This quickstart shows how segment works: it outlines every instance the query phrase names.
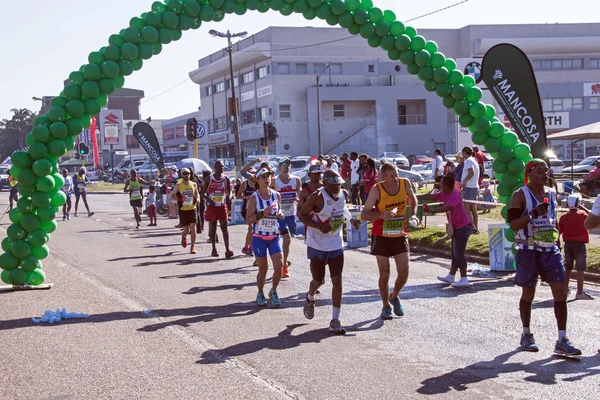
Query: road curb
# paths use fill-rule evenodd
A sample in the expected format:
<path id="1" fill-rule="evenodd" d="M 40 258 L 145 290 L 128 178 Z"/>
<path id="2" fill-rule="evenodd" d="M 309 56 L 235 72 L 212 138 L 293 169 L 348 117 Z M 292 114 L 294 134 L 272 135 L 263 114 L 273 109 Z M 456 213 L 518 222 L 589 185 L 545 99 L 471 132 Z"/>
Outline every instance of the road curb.
<path id="1" fill-rule="evenodd" d="M 124 194 L 124 192 L 120 191 L 122 192 L 100 191 L 87 191 L 86 194 L 120 194 Z"/>

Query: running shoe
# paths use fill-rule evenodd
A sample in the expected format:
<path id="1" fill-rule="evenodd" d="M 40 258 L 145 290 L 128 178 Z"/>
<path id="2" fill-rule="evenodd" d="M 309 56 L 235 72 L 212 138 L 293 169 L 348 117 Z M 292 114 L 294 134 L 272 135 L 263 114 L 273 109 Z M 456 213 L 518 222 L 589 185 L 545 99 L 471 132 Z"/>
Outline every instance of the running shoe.
<path id="1" fill-rule="evenodd" d="M 572 293 L 571 289 L 569 286 L 567 289 L 567 295 L 571 295 Z"/>
<path id="2" fill-rule="evenodd" d="M 382 320 L 389 320 L 393 319 L 392 313 L 392 309 L 389 305 L 388 307 L 384 307 L 383 306 L 382 311 L 380 316 Z"/>
<path id="3" fill-rule="evenodd" d="M 136 229 L 140 229 L 140 225 L 138 223 L 136 226 Z"/>
<path id="4" fill-rule="evenodd" d="M 438 276 L 437 279 L 442 282 L 452 285 L 454 282 L 455 284 L 455 276 L 449 274 L 446 276 Z"/>
<path id="5" fill-rule="evenodd" d="M 314 319 L 315 301 L 310 301 L 308 298 L 308 293 L 307 295 L 303 309 L 304 316 L 308 319 Z"/>
<path id="6" fill-rule="evenodd" d="M 183 237 L 181 243 L 182 247 L 185 248 L 187 247 L 187 238 L 185 237 Z"/>
<path id="7" fill-rule="evenodd" d="M 332 319 L 330 323 L 330 325 L 328 329 L 329 331 L 330 332 L 336 335 L 344 335 L 347 333 L 346 329 L 342 327 L 340 321 L 337 319 Z"/>
<path id="8" fill-rule="evenodd" d="M 78 213 L 76 211 L 74 214 L 74 217 L 78 217 Z"/>
<path id="9" fill-rule="evenodd" d="M 256 259 L 255 259 L 252 265 L 252 266 L 257 267 L 258 265 L 258 263 Z"/>
<path id="10" fill-rule="evenodd" d="M 535 342 L 533 334 L 529 333 L 523 333 L 521 337 L 520 346 L 523 351 L 532 352 L 537 352 L 540 350 Z"/>
<path id="11" fill-rule="evenodd" d="M 570 342 L 568 338 L 564 337 L 559 341 L 557 341 L 555 347 L 555 351 L 554 349 L 555 354 L 570 356 L 580 355 L 582 354 L 581 350 L 578 349 L 573 346 Z"/>
<path id="12" fill-rule="evenodd" d="M 248 247 L 243 247 L 242 252 L 241 250 L 242 254 L 247 255 L 248 255 Z"/>
<path id="13" fill-rule="evenodd" d="M 289 278 L 290 276 L 289 271 L 289 267 L 288 265 L 284 265 L 282 268 L 282 278 Z"/>
<path id="14" fill-rule="evenodd" d="M 230 259 L 234 256 L 234 252 L 230 250 L 228 250 L 227 252 L 226 250 L 225 257 L 226 259 Z"/>
<path id="15" fill-rule="evenodd" d="M 467 278 L 466 277 L 462 277 L 459 281 L 452 284 L 453 287 L 458 288 L 465 288 L 470 286 L 470 284 Z"/>
<path id="16" fill-rule="evenodd" d="M 66 215 L 67 214 L 63 215 L 63 221 L 66 221 L 67 218 Z"/>
<path id="17" fill-rule="evenodd" d="M 398 297 L 394 298 L 393 299 L 390 292 L 389 301 L 393 308 L 394 313 L 398 316 L 404 316 L 404 309 L 400 302 L 399 298 Z"/>
<path id="18" fill-rule="evenodd" d="M 67 215 L 67 220 L 68 220 L 72 219 L 70 217 L 70 213 L 67 213 L 66 217 Z"/>
<path id="19" fill-rule="evenodd" d="M 272 307 L 278 308 L 281 304 L 281 302 L 278 295 L 276 291 L 270 290 L 269 295 L 269 297 L 271 300 Z"/>
<path id="20" fill-rule="evenodd" d="M 578 300 L 594 300 L 594 297 L 590 295 L 587 291 L 583 290 L 582 293 L 580 293 L 576 294 L 575 299 Z"/>
<path id="21" fill-rule="evenodd" d="M 257 305 L 263 307 L 263 306 L 267 306 L 267 301 L 264 294 L 262 293 L 258 293 L 256 299 Z"/>
<path id="22" fill-rule="evenodd" d="M 88 217 L 90 217 L 94 215 L 94 212 L 88 212 Z"/>
<path id="23" fill-rule="evenodd" d="M 196 254 L 196 251 L 194 246 L 191 246 L 190 251 L 191 254 Z"/>
<path id="24" fill-rule="evenodd" d="M 215 249 L 213 249 L 211 253 L 211 256 L 214 257 L 219 257 L 219 254 L 217 250 Z"/>

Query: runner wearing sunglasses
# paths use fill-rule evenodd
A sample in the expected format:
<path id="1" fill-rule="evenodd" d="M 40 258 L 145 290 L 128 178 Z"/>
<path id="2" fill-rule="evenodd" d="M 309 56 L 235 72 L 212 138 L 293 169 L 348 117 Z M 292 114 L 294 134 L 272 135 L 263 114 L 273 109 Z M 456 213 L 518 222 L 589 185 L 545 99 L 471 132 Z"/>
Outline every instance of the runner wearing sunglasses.
<path id="1" fill-rule="evenodd" d="M 210 235 L 212 246 L 212 251 L 211 256 L 216 257 L 220 257 L 216 248 L 216 236 L 217 222 L 219 223 L 223 236 L 226 250 L 225 256 L 228 260 L 235 254 L 229 249 L 228 219 L 228 201 L 231 191 L 231 186 L 229 178 L 223 175 L 223 165 L 221 161 L 217 160 L 214 166 L 214 172 L 209 179 L 206 179 L 203 187 L 202 194 L 207 203 L 206 212 L 206 219 L 209 223 Z"/>
<path id="2" fill-rule="evenodd" d="M 191 236 L 191 241 L 190 254 L 196 254 L 195 246 L 196 238 L 196 231 L 197 217 L 196 206 L 199 200 L 199 194 L 197 186 L 190 178 L 191 174 L 190 170 L 186 168 L 181 169 L 182 178 L 181 182 L 177 183 L 173 189 L 174 197 L 178 198 L 182 200 L 182 205 L 179 211 L 180 217 L 180 223 L 183 229 L 182 234 L 182 239 L 181 244 L 183 248 L 187 247 L 187 238 L 188 232 Z"/>
<path id="3" fill-rule="evenodd" d="M 282 277 L 289 278 L 289 267 L 291 264 L 288 260 L 291 242 L 291 236 L 296 234 L 296 223 L 295 218 L 297 210 L 297 205 L 301 190 L 301 182 L 298 177 L 289 174 L 290 170 L 291 162 L 290 158 L 284 158 L 279 165 L 279 174 L 275 179 L 273 183 L 274 189 L 280 193 L 281 201 L 281 210 L 286 219 L 279 220 L 279 226 L 280 232 L 283 237 L 283 258 L 284 256 Z"/>

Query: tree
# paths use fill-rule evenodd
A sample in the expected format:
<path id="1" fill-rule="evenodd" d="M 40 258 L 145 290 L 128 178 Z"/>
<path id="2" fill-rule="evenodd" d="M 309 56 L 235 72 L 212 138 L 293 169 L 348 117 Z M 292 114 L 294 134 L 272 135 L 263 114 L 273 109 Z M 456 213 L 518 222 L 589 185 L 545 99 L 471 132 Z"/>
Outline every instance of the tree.
<path id="1" fill-rule="evenodd" d="M 10 120 L 4 119 L 0 120 L 0 158 L 3 159 L 12 154 L 13 152 L 27 147 L 25 140 L 26 135 L 33 129 L 33 124 L 37 114 L 34 112 L 26 108 L 16 109 L 11 109 L 11 111 L 14 114 Z"/>

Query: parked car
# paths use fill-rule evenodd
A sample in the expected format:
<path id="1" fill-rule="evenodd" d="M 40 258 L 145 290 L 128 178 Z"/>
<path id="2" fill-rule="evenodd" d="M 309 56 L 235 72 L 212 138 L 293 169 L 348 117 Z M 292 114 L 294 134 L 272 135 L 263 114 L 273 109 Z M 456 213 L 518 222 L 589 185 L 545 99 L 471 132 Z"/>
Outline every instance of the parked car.
<path id="1" fill-rule="evenodd" d="M 495 177 L 495 175 L 492 167 L 493 163 L 493 161 L 486 161 L 484 164 L 484 173 L 483 178 L 486 179 L 494 179 Z"/>
<path id="2" fill-rule="evenodd" d="M 409 169 L 410 165 L 409 161 L 402 153 L 396 152 L 384 152 L 377 157 L 377 161 L 383 160 L 386 162 L 391 162 L 396 164 L 399 168 L 404 169 Z"/>
<path id="3" fill-rule="evenodd" d="M 598 159 L 600 159 L 600 156 L 592 156 L 588 157 L 577 164 L 573 167 L 567 167 L 562 169 L 561 173 L 571 173 L 571 170 L 576 173 L 588 173 L 595 168 L 595 164 Z"/>
<path id="4" fill-rule="evenodd" d="M 138 174 L 138 176 L 146 181 L 152 181 L 156 180 L 159 175 L 158 174 L 158 167 L 153 163 L 146 163 L 136 168 L 136 170 Z"/>
<path id="5" fill-rule="evenodd" d="M 417 164 L 424 164 L 431 163 L 434 159 L 428 156 L 429 155 L 417 154 L 412 154 L 407 157 L 409 162 L 410 166 Z"/>
<path id="6" fill-rule="evenodd" d="M 410 180 L 412 184 L 418 188 L 422 188 L 425 184 L 424 178 L 419 174 L 413 171 L 406 169 L 397 168 L 398 176 L 405 178 Z M 377 159 L 375 162 L 375 167 L 379 170 L 381 166 L 381 162 Z"/>
<path id="7" fill-rule="evenodd" d="M 562 173 L 562 172 L 564 168 L 564 163 L 563 161 L 556 158 L 552 158 L 548 161 L 550 161 L 550 168 L 554 174 Z"/>
<path id="8" fill-rule="evenodd" d="M 10 185 L 9 180 L 8 181 L 11 166 L 6 164 L 2 164 L 4 165 L 0 165 L 0 190 L 9 189 L 10 189 Z"/>
<path id="9" fill-rule="evenodd" d="M 297 176 L 301 181 L 303 183 L 309 183 L 309 178 L 308 174 L 310 163 L 310 157 L 306 156 L 302 156 L 300 157 L 296 157 L 292 159 L 291 158 L 290 174 Z"/>
<path id="10" fill-rule="evenodd" d="M 432 167 L 432 163 L 426 163 L 428 164 L 424 164 L 418 165 L 420 166 L 415 165 L 411 168 L 411 172 L 413 167 L 417 167 L 416 170 L 414 171 L 422 176 L 426 182 L 431 182 L 434 180 Z"/>

